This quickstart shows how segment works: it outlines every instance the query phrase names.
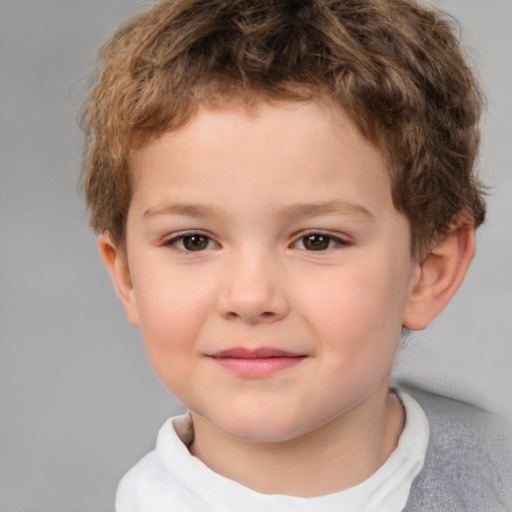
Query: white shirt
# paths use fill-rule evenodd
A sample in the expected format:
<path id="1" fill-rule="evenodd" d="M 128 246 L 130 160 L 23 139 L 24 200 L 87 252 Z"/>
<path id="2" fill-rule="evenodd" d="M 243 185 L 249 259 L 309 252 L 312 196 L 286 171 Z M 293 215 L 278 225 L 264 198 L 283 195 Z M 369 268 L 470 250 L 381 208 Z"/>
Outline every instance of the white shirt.
<path id="1" fill-rule="evenodd" d="M 167 421 L 161 428 L 157 438 L 156 449 L 140 460 L 122 479 L 117 490 L 116 512 L 191 512 L 206 511 L 283 512 L 287 511 L 300 512 L 398 512 L 404 509 L 413 480 L 422 469 L 429 438 L 429 425 L 426 415 L 417 402 L 405 392 L 397 390 L 397 394 L 404 407 L 406 418 L 405 425 L 397 447 L 383 465 L 370 477 L 354 487 L 338 492 L 318 497 L 306 498 L 283 495 L 259 493 L 214 472 L 189 452 L 188 448 L 193 438 L 193 426 L 189 415 L 178 416 Z"/>

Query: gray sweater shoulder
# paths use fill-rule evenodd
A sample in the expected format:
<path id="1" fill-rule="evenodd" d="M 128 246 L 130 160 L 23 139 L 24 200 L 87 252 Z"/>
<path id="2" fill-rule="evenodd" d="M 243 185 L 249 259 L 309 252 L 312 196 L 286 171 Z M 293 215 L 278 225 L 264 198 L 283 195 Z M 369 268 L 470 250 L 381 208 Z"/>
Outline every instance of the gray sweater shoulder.
<path id="1" fill-rule="evenodd" d="M 466 403 L 413 388 L 405 388 L 422 406 L 430 422 L 430 438 L 423 469 L 413 483 L 405 512 L 512 512 L 512 429 L 503 419 Z"/>

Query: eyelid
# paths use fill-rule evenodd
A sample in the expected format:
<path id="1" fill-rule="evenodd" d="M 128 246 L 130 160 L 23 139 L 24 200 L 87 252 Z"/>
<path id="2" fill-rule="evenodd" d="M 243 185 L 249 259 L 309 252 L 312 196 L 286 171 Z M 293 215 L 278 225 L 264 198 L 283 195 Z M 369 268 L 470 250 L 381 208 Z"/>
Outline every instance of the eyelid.
<path id="1" fill-rule="evenodd" d="M 298 234 L 294 237 L 294 241 L 290 245 L 293 249 L 298 243 L 306 237 L 313 235 L 318 235 L 327 237 L 336 242 L 337 242 L 337 246 L 329 249 L 333 249 L 339 246 L 349 246 L 353 243 L 347 238 L 349 237 L 339 234 L 335 234 L 331 231 L 317 230 L 308 230 Z M 327 249 L 315 251 L 309 251 L 305 248 L 300 250 L 311 252 L 325 252 Z"/>
<path id="2" fill-rule="evenodd" d="M 207 238 L 211 242 L 217 247 L 220 247 L 220 244 L 215 240 L 213 236 L 208 233 L 201 230 L 193 229 L 175 233 L 164 238 L 161 243 L 162 246 L 169 247 L 178 251 L 183 252 L 189 253 L 198 252 L 202 252 L 208 249 L 204 249 L 201 251 L 189 251 L 183 248 L 177 247 L 176 243 L 181 240 L 188 236 L 192 236 L 196 235 L 201 236 Z"/>

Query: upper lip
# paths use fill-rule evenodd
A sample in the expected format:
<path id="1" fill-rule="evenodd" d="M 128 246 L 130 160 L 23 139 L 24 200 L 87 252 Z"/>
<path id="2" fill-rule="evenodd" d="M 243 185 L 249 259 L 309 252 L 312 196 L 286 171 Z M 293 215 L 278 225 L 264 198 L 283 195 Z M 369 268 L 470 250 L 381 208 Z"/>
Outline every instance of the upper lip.
<path id="1" fill-rule="evenodd" d="M 210 357 L 217 358 L 228 358 L 251 359 L 275 358 L 276 357 L 304 357 L 304 355 L 286 351 L 270 347 L 262 347 L 254 349 L 248 349 L 239 347 L 224 350 L 210 354 Z"/>

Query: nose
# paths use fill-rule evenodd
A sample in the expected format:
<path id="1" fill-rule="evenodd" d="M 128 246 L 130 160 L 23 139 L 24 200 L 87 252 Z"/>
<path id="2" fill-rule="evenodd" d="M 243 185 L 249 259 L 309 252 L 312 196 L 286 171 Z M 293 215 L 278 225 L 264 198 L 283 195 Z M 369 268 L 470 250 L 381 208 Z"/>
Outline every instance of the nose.
<path id="1" fill-rule="evenodd" d="M 218 311 L 221 316 L 227 319 L 238 319 L 250 324 L 265 323 L 271 323 L 282 319 L 288 314 L 289 306 L 284 289 L 284 282 L 281 270 L 278 263 L 269 255 L 252 253 L 231 258 L 226 264 L 225 277 L 218 300 Z"/>

